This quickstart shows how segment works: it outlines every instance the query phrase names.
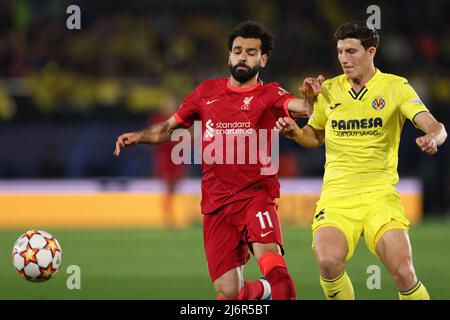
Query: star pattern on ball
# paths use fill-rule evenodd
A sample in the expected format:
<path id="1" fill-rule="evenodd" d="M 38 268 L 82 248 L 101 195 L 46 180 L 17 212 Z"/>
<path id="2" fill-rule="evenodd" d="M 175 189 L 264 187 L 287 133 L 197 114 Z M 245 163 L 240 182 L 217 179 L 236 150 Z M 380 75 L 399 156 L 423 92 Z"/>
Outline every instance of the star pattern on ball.
<path id="1" fill-rule="evenodd" d="M 51 264 L 46 268 L 40 268 L 41 276 L 39 277 L 46 279 L 50 278 L 55 270 L 52 268 L 52 264 Z"/>
<path id="2" fill-rule="evenodd" d="M 22 233 L 15 243 L 12 252 L 12 261 L 13 265 L 19 274 L 28 281 L 37 282 L 44 281 L 52 278 L 55 273 L 59 270 L 62 259 L 62 250 L 57 240 L 50 234 L 37 229 L 33 229 L 23 233 Z"/>
<path id="3" fill-rule="evenodd" d="M 29 230 L 31 231 L 27 231 L 25 234 L 25 237 L 26 235 L 28 239 L 31 239 L 32 236 L 40 233 L 36 230 Z"/>
<path id="4" fill-rule="evenodd" d="M 37 265 L 37 260 L 36 255 L 38 252 L 38 250 L 37 249 L 33 249 L 28 245 L 26 249 L 26 250 L 19 254 L 24 258 L 24 266 L 26 266 L 31 262 L 36 263 Z"/>
<path id="5" fill-rule="evenodd" d="M 49 249 L 51 252 L 53 257 L 55 255 L 56 251 L 59 251 L 59 248 L 54 239 L 54 238 L 50 239 L 47 239 L 47 243 L 44 248 Z"/>

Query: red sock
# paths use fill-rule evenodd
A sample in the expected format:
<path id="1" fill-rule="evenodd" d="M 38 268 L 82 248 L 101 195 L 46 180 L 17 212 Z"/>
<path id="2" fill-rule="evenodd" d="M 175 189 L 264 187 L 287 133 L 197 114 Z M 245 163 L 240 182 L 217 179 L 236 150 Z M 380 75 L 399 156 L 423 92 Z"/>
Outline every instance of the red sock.
<path id="1" fill-rule="evenodd" d="M 281 255 L 273 253 L 266 253 L 258 262 L 261 271 L 264 275 L 271 286 L 271 292 L 273 300 L 296 300 L 296 289 L 291 277 L 287 269 L 284 259 Z"/>
<path id="2" fill-rule="evenodd" d="M 272 300 L 296 300 L 296 289 L 292 279 L 286 267 L 278 267 L 273 269 L 266 275 L 266 279 L 267 279 L 271 286 Z"/>
<path id="3" fill-rule="evenodd" d="M 244 281 L 244 286 L 241 290 L 239 296 L 230 298 L 218 297 L 217 300 L 257 300 L 261 298 L 264 292 L 264 288 L 262 283 L 260 282 L 262 281 Z"/>
<path id="4" fill-rule="evenodd" d="M 256 300 L 260 299 L 263 295 L 264 291 L 264 287 L 261 281 L 257 280 L 258 281 L 244 281 L 244 286 L 243 291 L 244 291 L 242 300 Z"/>

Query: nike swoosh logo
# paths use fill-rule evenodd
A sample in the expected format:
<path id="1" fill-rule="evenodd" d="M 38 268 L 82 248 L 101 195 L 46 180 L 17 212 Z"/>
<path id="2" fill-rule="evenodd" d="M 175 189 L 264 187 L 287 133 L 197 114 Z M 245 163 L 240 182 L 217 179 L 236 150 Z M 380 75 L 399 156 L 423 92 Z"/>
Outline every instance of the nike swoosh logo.
<path id="1" fill-rule="evenodd" d="M 216 99 L 212 100 L 209 100 L 205 103 L 208 105 L 219 100 L 220 99 Z"/>
<path id="2" fill-rule="evenodd" d="M 333 106 L 330 106 L 330 109 L 333 110 L 338 107 L 341 106 L 341 103 L 337 103 Z"/>
<path id="3" fill-rule="evenodd" d="M 265 233 L 261 233 L 261 237 L 264 237 L 273 232 L 274 230 L 270 231 L 269 231 Z"/>
<path id="4" fill-rule="evenodd" d="M 332 298 L 337 297 L 335 296 L 341 292 L 339 291 L 331 295 L 328 295 L 329 298 Z"/>

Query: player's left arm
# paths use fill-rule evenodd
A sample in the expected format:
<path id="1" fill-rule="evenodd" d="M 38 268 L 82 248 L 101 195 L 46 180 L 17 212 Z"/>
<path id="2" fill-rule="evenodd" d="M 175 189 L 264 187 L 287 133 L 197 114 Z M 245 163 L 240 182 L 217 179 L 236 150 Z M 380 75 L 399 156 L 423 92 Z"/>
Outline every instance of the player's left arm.
<path id="1" fill-rule="evenodd" d="M 433 155 L 437 152 L 438 147 L 442 145 L 445 141 L 447 137 L 447 133 L 443 124 L 437 121 L 430 112 L 423 111 L 414 116 L 413 120 L 417 127 L 426 134 L 416 139 L 416 143 L 423 152 L 428 154 Z"/>
<path id="2" fill-rule="evenodd" d="M 304 79 L 303 85 L 299 89 L 305 97 L 304 99 L 295 98 L 290 100 L 287 107 L 289 111 L 293 118 L 308 118 L 312 114 L 313 110 L 314 99 L 320 92 L 321 88 L 324 78 L 321 74 L 317 78 L 309 77 Z"/>

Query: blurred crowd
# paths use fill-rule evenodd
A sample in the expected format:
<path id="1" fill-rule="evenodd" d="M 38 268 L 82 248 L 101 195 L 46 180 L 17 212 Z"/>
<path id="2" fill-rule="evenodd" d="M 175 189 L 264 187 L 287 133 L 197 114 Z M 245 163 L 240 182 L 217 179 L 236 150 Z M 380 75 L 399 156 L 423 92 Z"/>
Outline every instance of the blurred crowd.
<path id="1" fill-rule="evenodd" d="M 82 17 L 82 30 L 69 31 L 66 27 L 68 1 L 30 1 L 24 0 L 8 1 L 2 0 L 0 15 L 0 65 L 2 78 L 20 80 L 9 82 L 0 92 L 1 106 L 0 119 L 11 120 L 19 111 L 13 96 L 27 94 L 38 111 L 44 113 L 73 111 L 86 112 L 104 106 L 126 107 L 130 112 L 147 112 L 157 107 L 165 92 L 170 91 L 181 97 L 203 79 L 225 74 L 227 57 L 226 36 L 236 23 L 248 17 L 263 22 L 276 33 L 277 43 L 266 77 L 277 80 L 294 90 L 305 75 L 321 72 L 331 77 L 339 72 L 335 57 L 335 45 L 332 35 L 337 26 L 346 21 L 367 19 L 366 6 L 359 1 L 347 1 L 345 6 L 332 0 L 298 2 L 286 1 L 166 1 L 162 4 L 156 1 L 79 1 Z M 443 106 L 450 101 L 450 27 L 444 14 L 450 7 L 447 1 L 403 1 L 381 5 L 381 45 L 376 62 L 385 71 L 407 76 L 420 93 L 423 100 L 433 102 L 433 107 L 447 109 Z"/>
<path id="2" fill-rule="evenodd" d="M 0 147 L 10 147 L 8 156 L 0 156 L 0 177 L 12 177 L 153 175 L 151 159 L 139 160 L 149 149 L 138 151 L 126 169 L 117 166 L 109 153 L 116 134 L 123 130 L 137 129 L 146 125 L 149 118 L 161 112 L 165 102 L 174 98 L 178 102 L 205 78 L 222 77 L 228 75 L 226 42 L 229 31 L 241 21 L 249 19 L 260 21 L 270 28 L 276 36 L 276 45 L 268 66 L 261 76 L 267 81 L 277 81 L 294 93 L 304 77 L 321 73 L 329 78 L 340 73 L 333 36 L 335 29 L 346 21 L 367 19 L 366 8 L 371 4 L 355 0 L 342 2 L 337 0 L 306 1 L 232 0 L 98 1 L 62 1 L 0 0 L 0 133 L 15 140 L 0 143 Z M 448 125 L 450 121 L 450 26 L 446 14 L 450 8 L 450 2 L 443 0 L 408 0 L 379 4 L 381 11 L 380 47 L 375 62 L 382 71 L 407 77 L 437 118 Z M 434 159 L 419 154 L 414 145 L 414 138 L 419 134 L 408 124 L 401 149 L 399 169 L 401 174 L 418 176 L 422 178 L 431 197 L 429 211 L 450 210 L 450 157 L 448 147 Z M 298 150 L 291 142 L 283 141 L 281 173 L 286 176 L 311 175 L 320 176 L 323 170 L 323 150 L 311 151 Z M 81 8 L 81 30 L 68 30 L 66 26 L 66 7 L 75 3 Z M 25 145 L 34 148 L 36 135 L 44 135 L 34 158 L 26 153 Z M 37 163 L 23 168 L 16 159 L 24 157 Z M 108 153 L 108 157 L 91 155 L 94 150 Z M 98 159 L 94 167 L 90 158 Z"/>

